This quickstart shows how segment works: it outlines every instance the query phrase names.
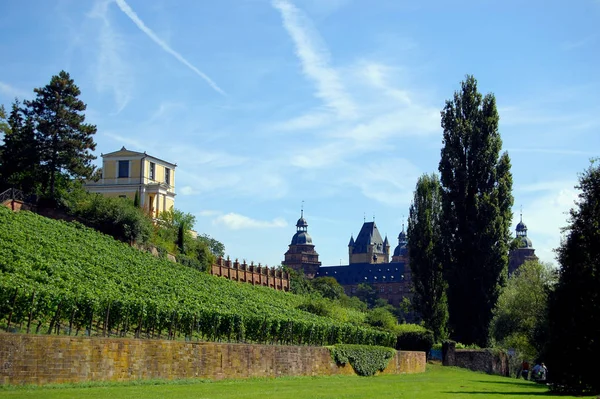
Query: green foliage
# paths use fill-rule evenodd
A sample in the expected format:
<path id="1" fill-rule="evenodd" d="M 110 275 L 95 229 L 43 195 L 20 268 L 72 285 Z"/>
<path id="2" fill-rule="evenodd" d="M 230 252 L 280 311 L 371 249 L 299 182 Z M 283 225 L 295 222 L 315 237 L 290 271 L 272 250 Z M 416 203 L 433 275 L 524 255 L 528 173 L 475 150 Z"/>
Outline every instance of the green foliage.
<path id="1" fill-rule="evenodd" d="M 4 141 L 0 148 L 0 173 L 1 183 L 0 190 L 11 187 L 19 189 L 28 194 L 35 194 L 39 187 L 40 174 L 39 161 L 39 148 L 36 138 L 33 118 L 25 112 L 18 101 L 15 101 L 12 106 L 12 110 L 8 119 L 8 127 L 4 127 Z"/>
<path id="2" fill-rule="evenodd" d="M 105 197 L 99 194 L 88 193 L 77 184 L 73 184 L 71 189 L 68 193 L 63 195 L 63 205 L 69 213 L 79 218 L 84 221 L 86 225 L 111 236 L 118 240 L 131 243 L 135 242 L 140 243 L 144 243 L 148 241 L 152 233 L 153 225 L 141 209 L 134 207 L 130 200 L 122 198 L 113 198 Z"/>
<path id="3" fill-rule="evenodd" d="M 317 277 L 311 281 L 314 290 L 321 294 L 324 298 L 333 299 L 337 299 L 341 298 L 344 294 L 344 290 L 342 286 L 338 283 L 336 279 L 332 277 Z"/>
<path id="4" fill-rule="evenodd" d="M 367 304 L 368 308 L 372 308 L 376 306 L 378 298 L 378 294 L 376 289 L 371 285 L 367 283 L 361 283 L 356 286 L 355 296 L 363 302 Z"/>
<path id="5" fill-rule="evenodd" d="M 494 95 L 488 94 L 484 97 L 478 92 L 476 78 L 468 75 L 461 85 L 461 90 L 455 92 L 453 100 L 448 100 L 441 114 L 441 123 L 443 130 L 443 146 L 439 165 L 442 187 L 442 233 L 444 252 L 444 273 L 448 286 L 449 323 L 452 337 L 462 342 L 486 346 L 489 335 L 488 331 L 494 307 L 506 280 L 512 215 L 511 209 L 513 202 L 510 158 L 506 152 L 500 155 L 502 143 L 498 127 L 499 118 Z"/>
<path id="6" fill-rule="evenodd" d="M 198 235 L 197 240 L 208 248 L 214 257 L 225 257 L 225 247 L 222 243 L 217 240 L 206 234 Z"/>
<path id="7" fill-rule="evenodd" d="M 154 257 L 77 223 L 69 223 L 44 218 L 26 211 L 15 213 L 1 207 L 0 215 L 0 321 L 11 319 L 12 324 L 31 325 L 32 332 L 47 332 L 62 331 L 61 327 L 72 326 L 73 331 L 91 330 L 93 335 L 115 334 L 142 337 L 170 337 L 183 336 L 208 340 L 223 340 L 241 342 L 323 345 L 341 343 L 356 343 L 374 345 L 392 345 L 395 337 L 391 334 L 314 315 L 297 309 L 303 297 L 265 287 L 233 282 Z"/>
<path id="8" fill-rule="evenodd" d="M 300 304 L 297 308 L 304 311 L 320 316 L 328 317 L 332 317 L 331 310 L 332 312 L 331 302 L 317 296 L 306 296 L 305 301 Z"/>
<path id="9" fill-rule="evenodd" d="M 373 376 L 379 371 L 383 371 L 387 366 L 390 359 L 394 356 L 396 352 L 393 348 L 378 346 L 352 345 L 336 345 L 329 348 L 333 359 L 338 364 L 344 365 L 349 363 L 358 375 L 363 376 Z"/>
<path id="10" fill-rule="evenodd" d="M 397 336 L 396 349 L 400 350 L 415 351 L 423 351 L 428 354 L 434 343 L 434 335 L 432 331 L 418 325 L 410 324 L 401 324 L 396 326 L 394 330 Z"/>
<path id="11" fill-rule="evenodd" d="M 537 359 L 545 342 L 545 338 L 540 334 L 546 331 L 547 317 L 547 308 L 548 296 L 552 290 L 557 280 L 557 274 L 549 264 L 544 264 L 537 261 L 529 260 L 519 267 L 515 273 L 509 278 L 507 285 L 498 299 L 490 329 L 491 338 L 495 341 L 497 346 L 505 348 L 514 348 L 527 359 Z"/>
<path id="12" fill-rule="evenodd" d="M 436 341 L 447 338 L 448 309 L 446 292 L 447 286 L 443 273 L 443 252 L 441 227 L 442 223 L 442 209 L 441 184 L 436 174 L 421 176 L 416 185 L 413 202 L 410 207 L 408 225 L 407 237 L 414 290 L 413 305 L 427 327 L 432 330 Z"/>
<path id="13" fill-rule="evenodd" d="M 549 303 L 549 341 L 546 355 L 548 367 L 553 381 L 567 389 L 577 392 L 591 391 L 600 394 L 600 380 L 597 373 L 600 354 L 600 193 L 600 159 L 595 159 L 579 178 L 578 188 L 580 192 L 576 207 L 570 210 L 569 226 L 565 229 L 565 238 L 557 250 L 560 267 L 559 281 Z"/>
<path id="14" fill-rule="evenodd" d="M 139 190 L 140 189 L 136 190 L 134 198 L 134 202 L 133 203 L 134 207 L 139 208 L 140 206 L 140 197 Z M 92 180 L 94 177 L 96 176 L 92 176 Z"/>
<path id="15" fill-rule="evenodd" d="M 96 144 L 93 139 L 96 129 L 95 125 L 84 124 L 86 106 L 78 97 L 81 93 L 67 72 L 62 71 L 57 75 L 53 76 L 49 84 L 41 88 L 33 89 L 36 94 L 36 99 L 24 103 L 27 109 L 26 114 L 32 115 L 36 133 L 35 137 L 37 146 L 39 150 L 39 166 L 41 173 L 42 192 L 51 198 L 55 197 L 57 185 L 61 180 L 59 174 L 67 178 L 90 177 L 94 169 L 90 162 L 96 158 L 91 152 L 95 149 Z"/>
<path id="16" fill-rule="evenodd" d="M 365 320 L 365 322 L 371 326 L 388 330 L 392 331 L 397 324 L 397 319 L 395 315 L 386 307 L 377 307 L 368 311 Z"/>
<path id="17" fill-rule="evenodd" d="M 283 271 L 289 273 L 290 283 L 290 289 L 292 293 L 299 295 L 307 295 L 313 292 L 314 289 L 311 283 L 302 272 L 299 272 L 287 266 L 283 266 Z"/>

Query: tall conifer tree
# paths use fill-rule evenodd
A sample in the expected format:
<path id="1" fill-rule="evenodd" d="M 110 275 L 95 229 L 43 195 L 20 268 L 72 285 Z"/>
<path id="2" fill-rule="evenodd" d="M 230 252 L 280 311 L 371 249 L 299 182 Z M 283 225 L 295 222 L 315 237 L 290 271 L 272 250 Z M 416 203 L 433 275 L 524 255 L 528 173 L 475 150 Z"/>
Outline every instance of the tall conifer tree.
<path id="1" fill-rule="evenodd" d="M 499 116 L 496 107 L 495 97 L 490 93 L 483 97 L 477 90 L 477 80 L 472 76 L 468 76 L 461 84 L 461 90 L 456 92 L 452 100 L 448 100 L 441 114 L 441 125 L 443 129 L 443 145 L 439 167 L 442 185 L 443 225 L 443 234 L 445 253 L 445 274 L 448 285 L 448 296 L 451 336 L 460 342 L 485 346 L 488 340 L 488 331 L 493 309 L 507 277 L 507 269 L 510 234 L 509 228 L 512 217 L 512 180 L 510 160 L 506 152 L 500 155 L 502 143 L 498 129 Z"/>
<path id="2" fill-rule="evenodd" d="M 407 236 L 411 270 L 415 293 L 413 303 L 416 311 L 421 315 L 426 327 L 433 331 L 436 341 L 446 338 L 448 315 L 446 290 L 447 284 L 443 275 L 443 250 L 441 238 L 442 205 L 441 200 L 441 184 L 436 174 L 429 175 L 425 174 L 419 178 L 415 189 L 413 202 L 410 207 Z"/>
<path id="3" fill-rule="evenodd" d="M 36 99 L 24 102 L 36 125 L 37 139 L 40 151 L 40 167 L 43 174 L 42 184 L 44 193 L 55 198 L 57 182 L 63 177 L 71 178 L 76 177 L 90 177 L 93 171 L 92 161 L 96 157 L 91 153 L 96 147 L 93 137 L 97 128 L 93 125 L 84 123 L 86 106 L 78 97 L 81 93 L 67 72 L 62 71 L 57 75 L 53 76 L 49 84 L 44 87 L 35 89 Z"/>

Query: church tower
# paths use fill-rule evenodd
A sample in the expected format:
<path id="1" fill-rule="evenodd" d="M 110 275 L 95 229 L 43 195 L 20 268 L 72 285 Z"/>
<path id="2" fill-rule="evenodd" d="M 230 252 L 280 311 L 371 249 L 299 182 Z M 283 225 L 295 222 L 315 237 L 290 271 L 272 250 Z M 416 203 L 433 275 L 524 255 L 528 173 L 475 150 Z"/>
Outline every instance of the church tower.
<path id="1" fill-rule="evenodd" d="M 516 237 L 513 241 L 512 248 L 509 253 L 509 263 L 508 272 L 510 277 L 526 260 L 537 260 L 538 258 L 535 254 L 535 250 L 532 245 L 532 241 L 527 237 L 527 227 L 523 222 L 521 213 L 519 222 L 516 227 Z"/>
<path id="2" fill-rule="evenodd" d="M 296 225 L 297 231 L 292 238 L 291 243 L 288 250 L 285 254 L 285 259 L 282 264 L 304 274 L 307 278 L 311 279 L 314 278 L 321 264 L 318 259 L 319 254 L 316 252 L 312 243 L 312 239 L 307 231 L 308 224 L 306 220 L 303 216 L 303 207 L 301 210 L 301 216 Z"/>

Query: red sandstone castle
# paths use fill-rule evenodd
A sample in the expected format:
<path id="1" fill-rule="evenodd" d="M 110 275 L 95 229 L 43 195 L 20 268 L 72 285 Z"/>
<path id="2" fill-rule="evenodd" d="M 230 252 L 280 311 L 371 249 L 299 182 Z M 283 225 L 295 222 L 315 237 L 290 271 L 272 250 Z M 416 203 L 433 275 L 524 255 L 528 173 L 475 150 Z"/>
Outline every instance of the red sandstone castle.
<path id="1" fill-rule="evenodd" d="M 390 246 L 387 236 L 383 240 L 375 223 L 365 221 L 355 241 L 352 235 L 348 246 L 349 254 L 349 264 L 338 266 L 322 266 L 311 237 L 308 233 L 308 224 L 301 210 L 301 216 L 296 225 L 297 230 L 292 239 L 282 264 L 302 273 L 309 279 L 326 276 L 333 277 L 343 286 L 347 295 L 351 296 L 355 294 L 358 284 L 367 283 L 373 286 L 377 290 L 379 297 L 384 299 L 394 306 L 399 306 L 405 297 L 412 301 L 412 283 L 407 244 L 407 237 L 403 227 L 398 237 L 398 243 L 390 259 Z M 522 218 L 516 228 L 515 248 L 509 252 L 509 275 L 513 274 L 515 270 L 527 260 L 537 260 L 531 241 L 527 236 L 527 226 L 523 223 Z"/>

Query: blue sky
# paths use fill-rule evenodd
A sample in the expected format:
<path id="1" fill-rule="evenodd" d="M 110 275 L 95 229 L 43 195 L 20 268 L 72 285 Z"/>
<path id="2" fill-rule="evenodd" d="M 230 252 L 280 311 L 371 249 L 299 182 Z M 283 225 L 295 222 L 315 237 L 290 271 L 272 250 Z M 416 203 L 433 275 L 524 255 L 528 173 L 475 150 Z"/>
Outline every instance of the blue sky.
<path id="1" fill-rule="evenodd" d="M 7 108 L 15 97 L 32 98 L 32 89 L 47 84 L 62 68 L 69 72 L 82 91 L 81 97 L 87 104 L 87 120 L 97 125 L 97 155 L 126 147 L 178 163 L 176 207 L 197 216 L 196 230 L 222 240 L 229 256 L 270 265 L 280 264 L 293 233 L 303 199 L 309 232 L 324 265 L 347 264 L 349 235 L 358 233 L 364 219 L 373 220 L 394 245 L 408 211 L 417 177 L 437 170 L 441 146 L 440 111 L 467 73 L 476 75 L 481 93 L 493 92 L 497 99 L 503 143 L 512 160 L 515 204 L 513 226 L 518 222 L 520 205 L 538 257 L 555 263 L 553 248 L 558 246 L 568 210 L 576 198 L 577 174 L 587 167 L 590 157 L 600 156 L 600 0 L 549 1 L 473 0 L 442 1 L 366 0 L 172 0 L 30 1 L 1 3 L 0 8 L 0 100 Z"/>

